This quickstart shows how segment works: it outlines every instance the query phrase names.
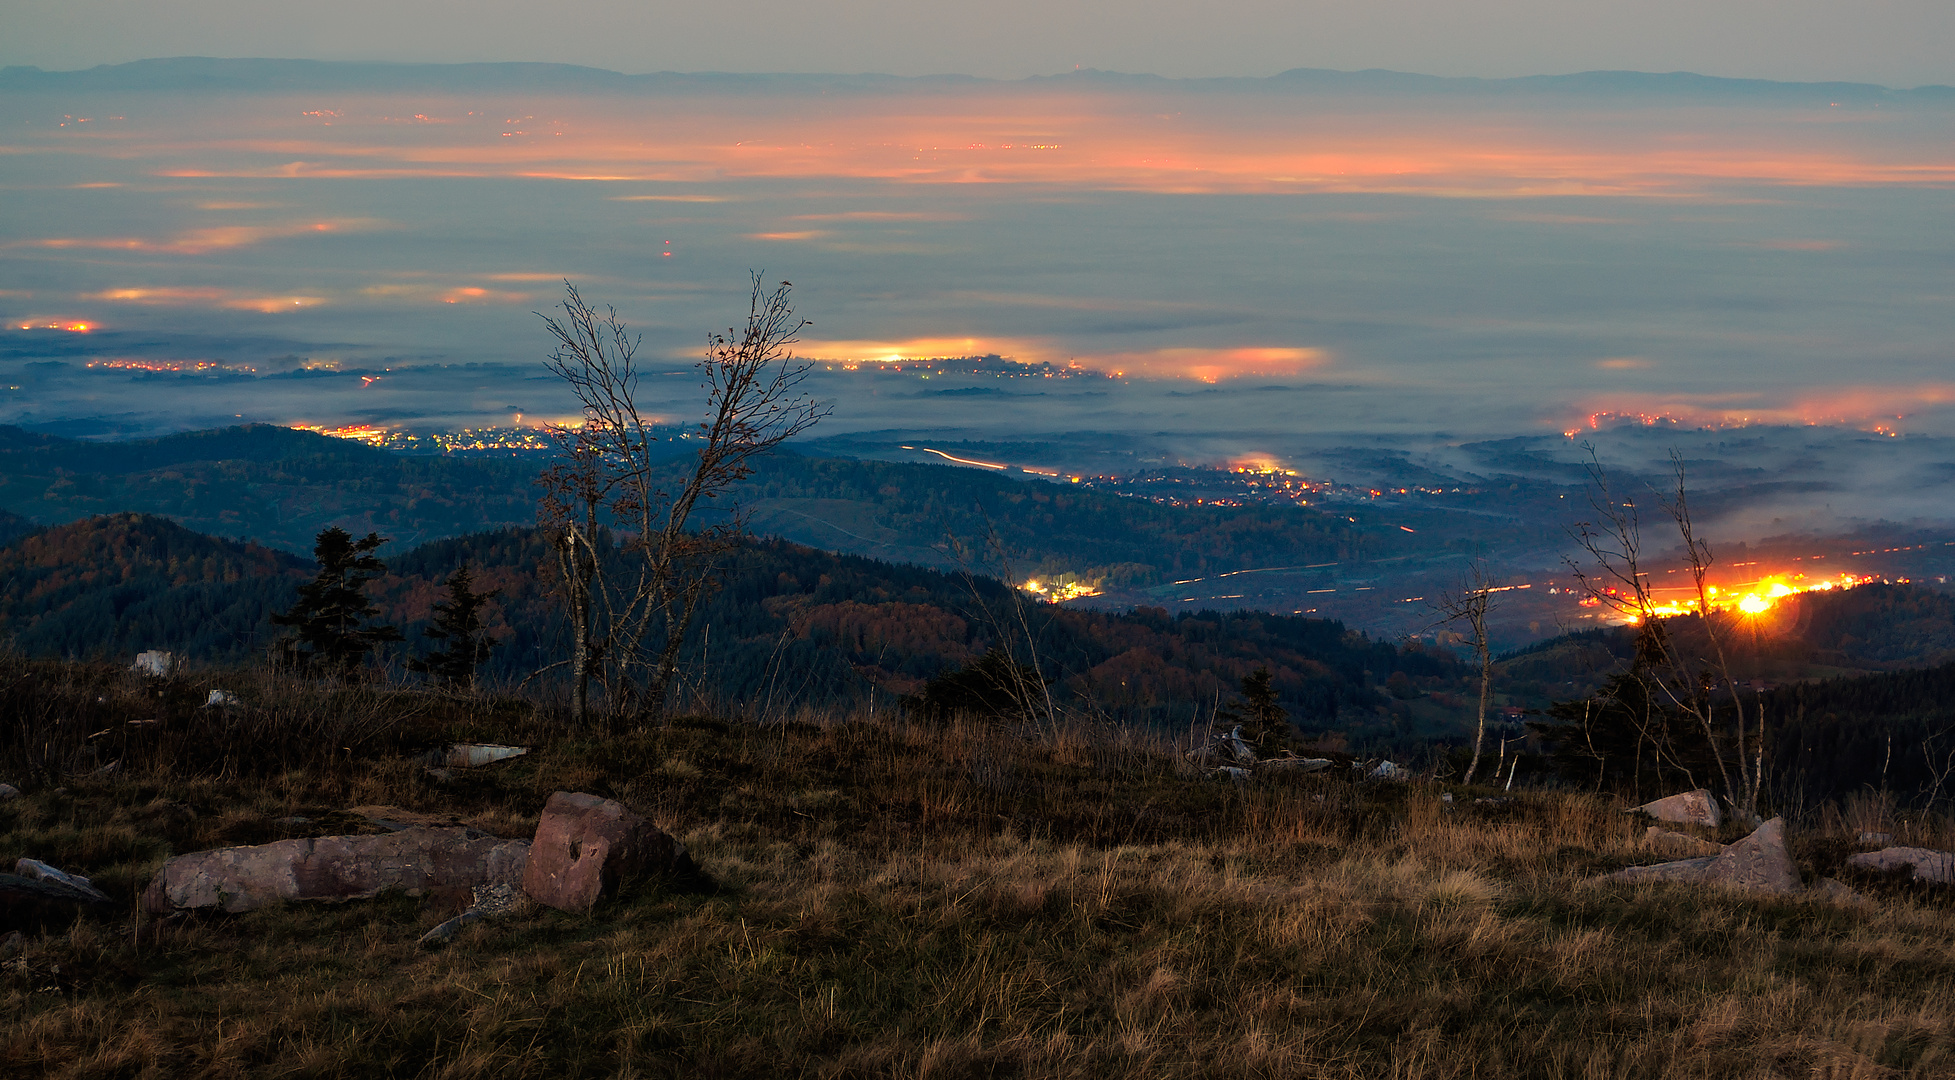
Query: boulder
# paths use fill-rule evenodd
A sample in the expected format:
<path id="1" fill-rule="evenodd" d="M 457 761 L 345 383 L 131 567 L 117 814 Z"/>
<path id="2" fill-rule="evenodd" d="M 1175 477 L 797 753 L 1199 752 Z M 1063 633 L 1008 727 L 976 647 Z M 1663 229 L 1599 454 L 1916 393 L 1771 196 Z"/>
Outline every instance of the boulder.
<path id="1" fill-rule="evenodd" d="M 416 895 L 438 890 L 465 892 L 477 886 L 519 881 L 528 858 L 529 844 L 462 827 L 418 827 L 381 835 L 340 836 L 287 840 L 263 845 L 219 849 L 174 857 L 167 861 L 142 896 L 145 910 L 158 913 L 189 909 L 218 908 L 230 912 L 249 911 L 277 901 L 364 899 L 394 888 Z"/>
<path id="2" fill-rule="evenodd" d="M 1799 892 L 1803 887 L 1800 875 L 1785 843 L 1783 819 L 1776 817 L 1765 822 L 1749 836 L 1725 847 L 1710 875 L 1712 881 L 1748 890 L 1775 893 Z"/>
<path id="3" fill-rule="evenodd" d="M 1877 872 L 1889 872 L 1909 868 L 1915 881 L 1945 884 L 1955 883 L 1955 853 L 1915 847 L 1891 847 L 1872 852 L 1857 853 L 1847 858 L 1848 865 L 1859 869 Z"/>
<path id="4" fill-rule="evenodd" d="M 165 678 L 171 675 L 178 665 L 178 660 L 171 652 L 159 650 L 152 650 L 139 653 L 129 669 L 133 672 L 156 678 Z"/>
<path id="5" fill-rule="evenodd" d="M 1629 867 L 1608 876 L 1610 880 L 1632 883 L 1673 882 L 1719 885 L 1755 892 L 1786 894 L 1800 892 L 1803 887 L 1798 870 L 1785 844 L 1783 819 L 1775 817 L 1762 825 L 1750 835 L 1721 849 L 1720 853 L 1648 866 Z"/>
<path id="6" fill-rule="evenodd" d="M 1722 822 L 1722 814 L 1716 799 L 1709 790 L 1699 789 L 1656 800 L 1634 808 L 1630 812 L 1640 812 L 1662 821 L 1702 825 L 1716 829 Z"/>
<path id="7" fill-rule="evenodd" d="M 623 881 L 633 877 L 674 872 L 688 866 L 690 861 L 681 843 L 618 802 L 583 793 L 557 792 L 550 797 L 540 819 L 522 881 L 524 893 L 539 903 L 565 911 L 588 912 L 602 896 L 614 893 Z"/>

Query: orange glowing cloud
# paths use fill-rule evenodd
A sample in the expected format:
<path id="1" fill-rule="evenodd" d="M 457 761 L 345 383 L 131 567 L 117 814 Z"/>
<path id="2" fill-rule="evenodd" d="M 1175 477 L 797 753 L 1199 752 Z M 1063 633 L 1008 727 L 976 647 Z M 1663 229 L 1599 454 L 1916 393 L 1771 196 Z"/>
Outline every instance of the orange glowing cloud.
<path id="1" fill-rule="evenodd" d="M 872 340 L 844 340 L 804 341 L 794 347 L 796 355 L 805 359 L 826 362 L 873 364 L 878 363 L 903 363 L 923 360 L 997 355 L 1023 362 L 1035 363 L 1048 359 L 1046 346 L 1026 339 L 968 338 L 917 338 L 900 341 Z"/>
<path id="2" fill-rule="evenodd" d="M 146 287 L 114 289 L 84 295 L 85 299 L 149 306 L 211 306 L 237 310 L 253 310 L 268 313 L 276 313 L 320 305 L 326 302 L 324 297 L 295 295 L 273 296 L 240 295 L 233 290 L 209 287 Z"/>
<path id="3" fill-rule="evenodd" d="M 94 249 L 194 255 L 251 246 L 279 239 L 346 231 L 367 231 L 384 225 L 371 219 L 340 219 L 340 220 L 262 225 L 220 226 L 189 230 L 163 240 L 140 238 L 49 238 L 23 242 L 27 246 L 57 249 Z"/>
<path id="4" fill-rule="evenodd" d="M 97 146 L 63 144 L 62 152 L 198 161 L 198 167 L 163 167 L 163 176 L 284 178 L 521 177 L 608 183 L 714 183 L 753 178 L 860 178 L 914 183 L 1047 185 L 1168 192 L 1385 192 L 1472 197 L 1579 195 L 1701 196 L 1722 185 L 1943 185 L 1955 183 L 1955 145 L 1942 118 L 1733 104 L 1682 111 L 1668 105 L 1620 106 L 1599 119 L 1594 112 L 1502 104 L 1440 112 L 1419 104 L 1296 102 L 1180 90 L 1108 92 L 1074 87 L 1001 84 L 924 97 L 898 91 L 819 101 L 792 95 L 698 93 L 682 109 L 650 110 L 600 98 L 531 100 L 487 113 L 442 105 L 452 124 L 401 126 L 399 101 L 378 97 L 350 100 L 332 127 L 292 121 L 281 131 L 255 116 L 243 124 L 244 137 L 217 137 L 164 123 Z M 508 137 L 495 112 L 537 117 L 536 108 L 567 119 L 546 137 Z M 724 195 L 650 192 L 612 197 L 645 202 L 706 202 Z M 1549 224 L 1608 224 L 1616 219 L 1569 213 L 1525 218 Z"/>
<path id="5" fill-rule="evenodd" d="M 1322 366 L 1330 360 L 1329 354 L 1322 349 L 1291 347 L 1243 347 L 1216 349 L 1180 347 L 1100 356 L 1080 356 L 1077 362 L 1082 366 L 1124 376 L 1148 378 L 1191 378 L 1210 383 L 1244 377 L 1294 377 Z"/>
<path id="6" fill-rule="evenodd" d="M 434 283 L 417 282 L 373 285 L 360 290 L 361 295 L 374 299 L 403 301 L 413 303 L 471 304 L 526 303 L 533 297 L 528 293 L 486 288 L 479 286 L 458 286 Z M 530 275 L 494 275 L 494 279 L 514 277 L 525 280 L 531 280 Z M 542 280 L 561 280 L 561 278 L 545 275 Z"/>
<path id="7" fill-rule="evenodd" d="M 1889 434 L 1897 434 L 1909 416 L 1955 406 L 1955 382 L 1897 385 L 1805 387 L 1779 394 L 1766 391 L 1688 395 L 1622 395 L 1593 399 L 1582 406 L 1583 416 L 1567 430 L 1573 433 L 1621 422 L 1662 423 L 1711 428 L 1762 425 L 1842 425 Z"/>
<path id="8" fill-rule="evenodd" d="M 450 304 L 483 303 L 521 303 L 529 300 L 529 295 L 524 293 L 487 289 L 479 287 L 462 287 L 448 290 L 441 297 L 442 302 Z"/>

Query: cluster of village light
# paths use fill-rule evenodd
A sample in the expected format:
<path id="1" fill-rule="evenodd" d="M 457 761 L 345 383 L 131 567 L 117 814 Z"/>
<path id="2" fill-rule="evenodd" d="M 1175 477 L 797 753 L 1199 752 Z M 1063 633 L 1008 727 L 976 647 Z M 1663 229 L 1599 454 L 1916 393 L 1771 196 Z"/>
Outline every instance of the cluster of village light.
<path id="1" fill-rule="evenodd" d="M 553 445 L 541 429 L 519 427 L 499 428 L 466 428 L 458 430 L 419 434 L 403 429 L 357 424 L 332 427 L 313 424 L 292 424 L 291 428 L 359 442 L 379 448 L 408 453 L 507 452 L 537 452 L 551 450 Z"/>
<path id="2" fill-rule="evenodd" d="M 1027 580 L 1019 586 L 1021 590 L 1049 603 L 1057 604 L 1076 599 L 1100 595 L 1101 591 L 1097 586 L 1081 580 L 1067 582 L 1047 581 L 1035 577 Z"/>

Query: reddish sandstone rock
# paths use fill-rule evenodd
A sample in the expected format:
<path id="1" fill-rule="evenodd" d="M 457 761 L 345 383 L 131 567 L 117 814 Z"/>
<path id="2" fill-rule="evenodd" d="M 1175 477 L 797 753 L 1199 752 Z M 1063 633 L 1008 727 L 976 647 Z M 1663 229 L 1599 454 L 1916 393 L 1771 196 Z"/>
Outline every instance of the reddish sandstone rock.
<path id="1" fill-rule="evenodd" d="M 558 792 L 552 795 L 542 813 L 523 878 L 523 891 L 538 903 L 572 912 L 588 912 L 602 895 L 613 894 L 624 879 L 645 875 L 668 873 L 682 868 L 688 860 L 684 848 L 676 840 L 618 802 L 580 793 Z"/>
<path id="2" fill-rule="evenodd" d="M 1641 812 L 1661 821 L 1702 825 L 1716 829 L 1722 822 L 1722 812 L 1713 793 L 1704 788 L 1663 798 L 1634 808 L 1630 812 Z"/>
<path id="3" fill-rule="evenodd" d="M 392 888 L 415 895 L 447 889 L 464 893 L 478 886 L 515 882 L 521 878 L 529 845 L 472 829 L 414 827 L 383 835 L 338 836 L 288 840 L 262 845 L 220 849 L 178 856 L 167 861 L 144 893 L 143 905 L 150 912 L 216 907 L 232 913 L 251 910 L 276 901 L 366 899 Z"/>
<path id="4" fill-rule="evenodd" d="M 1801 877 L 1786 845 L 1783 819 L 1774 818 L 1762 824 L 1753 834 L 1721 849 L 1719 854 L 1647 866 L 1629 867 L 1609 875 L 1610 879 L 1629 883 L 1672 882 L 1718 885 L 1771 894 L 1788 894 L 1803 891 Z"/>

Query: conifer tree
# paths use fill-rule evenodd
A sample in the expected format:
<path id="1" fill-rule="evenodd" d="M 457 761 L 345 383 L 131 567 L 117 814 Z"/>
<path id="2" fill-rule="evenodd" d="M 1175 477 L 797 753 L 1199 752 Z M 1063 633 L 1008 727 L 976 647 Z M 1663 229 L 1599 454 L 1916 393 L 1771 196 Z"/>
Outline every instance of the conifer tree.
<path id="1" fill-rule="evenodd" d="M 364 593 L 365 584 L 385 573 L 385 564 L 372 553 L 388 540 L 372 532 L 357 541 L 336 525 L 316 535 L 314 552 L 320 568 L 313 582 L 300 586 L 298 599 L 290 611 L 272 614 L 273 624 L 294 628 L 294 634 L 281 640 L 278 647 L 287 660 L 306 672 L 338 676 L 350 675 L 378 644 L 403 640 L 396 627 L 371 622 L 380 611 Z"/>
<path id="2" fill-rule="evenodd" d="M 447 601 L 433 604 L 434 622 L 422 632 L 429 640 L 445 643 L 445 647 L 431 651 L 421 658 L 409 660 L 410 670 L 430 675 L 452 688 L 472 690 L 477 668 L 501 642 L 486 635 L 481 615 L 485 603 L 501 594 L 499 589 L 484 593 L 472 591 L 472 574 L 466 562 L 444 582 L 448 592 Z"/>
<path id="3" fill-rule="evenodd" d="M 1243 677 L 1239 685 L 1242 700 L 1223 709 L 1221 715 L 1230 722 L 1241 725 L 1243 738 L 1264 753 L 1291 747 L 1294 742 L 1286 711 L 1279 705 L 1271 671 L 1265 666 Z"/>

